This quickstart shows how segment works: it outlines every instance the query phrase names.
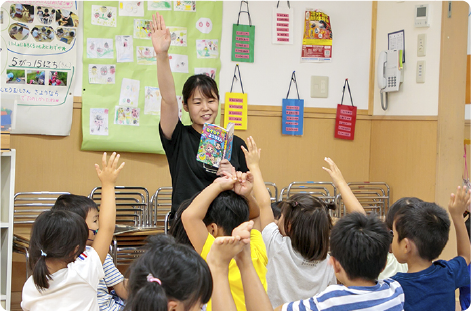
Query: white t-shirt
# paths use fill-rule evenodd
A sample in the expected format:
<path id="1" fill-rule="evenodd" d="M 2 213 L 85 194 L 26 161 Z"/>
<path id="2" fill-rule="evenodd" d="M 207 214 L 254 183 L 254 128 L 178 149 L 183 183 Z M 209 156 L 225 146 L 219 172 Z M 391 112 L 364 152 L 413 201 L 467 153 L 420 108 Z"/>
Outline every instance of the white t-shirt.
<path id="1" fill-rule="evenodd" d="M 97 294 L 97 287 L 100 279 L 104 277 L 103 267 L 100 259 L 94 248 L 88 248 L 73 262 L 68 264 L 67 268 L 62 269 L 52 274 L 52 280 L 49 280 L 49 288 L 39 292 L 34 283 L 32 276 L 28 278 L 23 288 L 21 307 L 25 310 L 40 311 L 59 310 L 64 311 L 71 310 L 83 310 L 98 311 Z"/>
<path id="2" fill-rule="evenodd" d="M 332 266 L 328 264 L 329 256 L 324 260 L 309 262 L 300 254 L 292 248 L 291 241 L 289 237 L 281 235 L 277 225 L 275 223 L 271 223 L 262 230 L 262 236 L 266 246 L 268 260 L 266 277 L 267 281 L 267 291 L 271 304 L 275 308 L 287 302 L 301 300 L 315 295 L 325 290 L 330 285 L 338 283 Z"/>
<path id="3" fill-rule="evenodd" d="M 399 272 L 405 273 L 408 269 L 408 265 L 406 264 L 400 264 L 397 260 L 393 253 L 388 253 L 386 266 L 383 271 L 382 271 L 378 277 L 378 280 L 381 280 L 389 278 L 395 275 Z"/>

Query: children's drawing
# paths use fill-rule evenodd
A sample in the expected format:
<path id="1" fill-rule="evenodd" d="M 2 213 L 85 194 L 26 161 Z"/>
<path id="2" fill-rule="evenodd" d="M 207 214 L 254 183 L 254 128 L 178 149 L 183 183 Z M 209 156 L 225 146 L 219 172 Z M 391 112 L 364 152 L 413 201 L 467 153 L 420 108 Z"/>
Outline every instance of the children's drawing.
<path id="1" fill-rule="evenodd" d="M 160 115 L 161 98 L 161 94 L 160 93 L 159 88 L 155 87 L 145 86 L 145 103 L 144 114 L 147 115 L 147 114 L 154 115 Z"/>
<path id="2" fill-rule="evenodd" d="M 189 73 L 188 72 L 188 55 L 176 54 L 169 54 L 169 60 L 172 73 L 173 72 Z"/>
<path id="3" fill-rule="evenodd" d="M 6 77 L 6 83 L 9 84 L 25 84 L 25 71 L 23 70 L 7 70 Z"/>
<path id="4" fill-rule="evenodd" d="M 139 124 L 140 108 L 130 107 L 119 106 L 115 106 L 115 113 L 114 124 L 121 125 L 128 125 L 139 126 Z"/>
<path id="5" fill-rule="evenodd" d="M 207 76 L 213 78 L 211 79 L 215 79 L 216 73 L 216 68 L 194 68 L 195 74 L 205 74 Z"/>
<path id="6" fill-rule="evenodd" d="M 172 6 L 171 1 L 148 1 L 148 10 L 172 10 Z"/>
<path id="7" fill-rule="evenodd" d="M 36 14 L 37 18 L 36 22 L 47 25 L 51 25 L 54 20 L 55 22 L 56 18 L 56 11 L 55 9 L 50 7 L 38 6 L 36 9 Z"/>
<path id="8" fill-rule="evenodd" d="M 55 34 L 54 29 L 50 26 L 43 26 L 37 25 L 39 26 L 34 26 L 31 31 L 31 35 L 36 42 L 50 42 L 55 38 Z"/>
<path id="9" fill-rule="evenodd" d="M 116 27 L 117 9 L 116 7 L 111 7 L 96 5 L 92 5 L 91 22 L 91 24 L 96 25 L 111 27 Z"/>
<path id="10" fill-rule="evenodd" d="M 119 101 L 119 105 L 137 107 L 138 105 L 139 93 L 140 85 L 140 81 L 131 79 L 123 78 L 121 88 L 120 98 Z"/>
<path id="11" fill-rule="evenodd" d="M 8 29 L 9 36 L 14 40 L 18 40 L 19 41 L 24 40 L 28 38 L 30 32 L 29 27 L 24 24 L 20 23 L 12 23 Z"/>
<path id="12" fill-rule="evenodd" d="M 151 20 L 135 19 L 134 22 L 134 38 L 143 39 L 148 39 L 150 40 L 151 33 L 150 24 Z"/>
<path id="13" fill-rule="evenodd" d="M 93 64 L 89 64 L 89 83 L 92 84 L 115 84 L 115 71 L 116 67 L 115 65 Z"/>
<path id="14" fill-rule="evenodd" d="M 34 18 L 34 6 L 30 5 L 22 4 L 17 4 L 19 3 L 15 4 L 10 5 L 10 15 L 13 20 L 25 23 L 29 23 L 33 22 Z"/>
<path id="15" fill-rule="evenodd" d="M 68 73 L 66 72 L 55 71 L 51 71 L 50 70 L 49 75 L 48 85 L 53 86 L 67 86 L 67 79 Z"/>
<path id="16" fill-rule="evenodd" d="M 79 25 L 79 20 L 78 16 L 74 13 L 68 10 L 63 9 L 59 9 L 56 13 L 56 19 L 58 26 L 65 27 L 78 27 Z"/>
<path id="17" fill-rule="evenodd" d="M 179 116 L 180 120 L 182 118 L 183 108 L 183 97 L 178 95 L 176 96 L 177 98 L 178 106 Z"/>
<path id="18" fill-rule="evenodd" d="M 202 40 L 196 40 L 197 58 L 217 58 L 218 56 L 218 40 L 216 39 L 204 39 Z"/>
<path id="19" fill-rule="evenodd" d="M 187 46 L 187 28 L 183 27 L 170 27 L 172 26 L 168 27 L 171 37 L 171 45 L 174 46 Z"/>
<path id="20" fill-rule="evenodd" d="M 116 52 L 117 62 L 132 62 L 134 61 L 133 56 L 133 40 L 132 36 L 128 36 L 118 35 L 115 40 L 116 40 Z"/>
<path id="21" fill-rule="evenodd" d="M 155 65 L 156 63 L 156 55 L 154 50 L 153 47 L 145 46 L 139 46 L 136 48 L 137 64 L 144 65 Z"/>
<path id="22" fill-rule="evenodd" d="M 76 33 L 77 29 L 75 28 L 58 28 L 56 31 L 56 36 L 59 41 L 67 44 L 71 44 L 74 38 L 76 37 Z"/>
<path id="23" fill-rule="evenodd" d="M 211 19 L 207 18 L 200 18 L 196 23 L 196 28 L 201 32 L 207 34 L 211 32 L 212 28 L 212 23 Z"/>
<path id="24" fill-rule="evenodd" d="M 183 11 L 192 12 L 196 12 L 196 1 L 174 1 L 174 10 L 177 11 Z"/>
<path id="25" fill-rule="evenodd" d="M 112 39 L 89 38 L 87 38 L 87 58 L 114 58 L 113 41 Z"/>
<path id="26" fill-rule="evenodd" d="M 45 85 L 45 71 L 35 70 L 27 70 L 26 75 L 26 80 L 27 84 L 40 85 Z"/>
<path id="27" fill-rule="evenodd" d="M 93 135 L 108 135 L 108 120 L 109 110 L 105 108 L 90 108 L 90 134 Z"/>
<path id="28" fill-rule="evenodd" d="M 119 6 L 119 15 L 122 16 L 144 16 L 144 1 L 120 1 Z"/>

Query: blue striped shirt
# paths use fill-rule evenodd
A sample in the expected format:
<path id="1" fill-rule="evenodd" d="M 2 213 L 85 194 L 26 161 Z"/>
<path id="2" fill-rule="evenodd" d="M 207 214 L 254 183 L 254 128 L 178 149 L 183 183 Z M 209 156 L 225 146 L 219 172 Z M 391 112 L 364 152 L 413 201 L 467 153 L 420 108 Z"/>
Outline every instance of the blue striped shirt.
<path id="1" fill-rule="evenodd" d="M 123 309 L 124 301 L 117 296 L 111 295 L 108 290 L 108 287 L 112 287 L 118 284 L 124 280 L 123 276 L 114 264 L 111 256 L 108 254 L 103 264 L 103 268 L 105 277 L 99 281 L 97 292 L 98 303 L 100 311 L 117 311 Z"/>
<path id="2" fill-rule="evenodd" d="M 400 311 L 404 310 L 404 294 L 402 288 L 399 283 L 391 279 L 379 280 L 375 286 L 367 287 L 362 287 L 356 286 L 346 287 L 342 285 L 330 285 L 326 290 L 311 298 L 304 300 L 283 304 L 282 311 L 341 311 L 355 310 L 370 311 L 377 310 Z"/>

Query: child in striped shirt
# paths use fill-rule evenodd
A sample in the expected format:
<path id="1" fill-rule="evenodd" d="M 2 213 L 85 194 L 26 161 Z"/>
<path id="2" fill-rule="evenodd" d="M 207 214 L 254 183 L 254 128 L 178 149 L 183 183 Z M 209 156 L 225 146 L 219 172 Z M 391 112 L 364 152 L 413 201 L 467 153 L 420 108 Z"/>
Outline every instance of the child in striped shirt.
<path id="1" fill-rule="evenodd" d="M 104 278 L 99 281 L 97 289 L 97 299 L 100 311 L 115 311 L 122 310 L 125 304 L 124 300 L 127 299 L 128 293 L 125 284 L 125 280 L 123 276 L 114 264 L 111 256 L 108 253 L 103 264 Z M 87 197 L 78 195 L 68 194 L 59 196 L 51 210 L 67 210 L 75 213 L 81 216 L 85 221 L 89 230 L 89 235 L 87 241 L 87 250 L 93 242 L 98 230 L 98 218 L 99 211 L 97 206 L 94 201 Z M 114 287 L 110 294 L 108 290 L 109 287 Z"/>

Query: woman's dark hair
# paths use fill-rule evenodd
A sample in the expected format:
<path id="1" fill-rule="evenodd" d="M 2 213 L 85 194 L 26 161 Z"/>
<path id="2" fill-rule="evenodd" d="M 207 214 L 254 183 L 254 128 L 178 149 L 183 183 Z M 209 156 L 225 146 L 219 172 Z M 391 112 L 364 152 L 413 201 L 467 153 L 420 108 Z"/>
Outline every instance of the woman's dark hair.
<path id="1" fill-rule="evenodd" d="M 68 211 L 59 210 L 55 211 L 50 210 L 42 213 L 37 217 L 32 228 L 29 251 L 30 253 L 29 266 L 33 273 L 33 280 L 36 286 L 39 291 L 49 288 L 49 282 L 52 278 L 50 273 L 46 265 L 46 259 L 54 258 L 62 260 L 67 264 L 74 261 L 85 249 L 86 242 L 88 237 L 88 228 L 83 218 L 76 214 Z"/>
<path id="2" fill-rule="evenodd" d="M 95 202 L 91 199 L 87 197 L 78 195 L 70 194 L 65 194 L 58 197 L 54 205 L 54 206 L 50 209 L 54 211 L 59 210 L 65 210 L 70 211 L 79 215 L 85 220 L 89 212 L 93 209 L 99 212 L 99 210 Z"/>
<path id="3" fill-rule="evenodd" d="M 145 253 L 132 264 L 128 271 L 129 279 L 128 284 L 129 296 L 124 311 L 167 311 L 168 300 L 176 300 L 182 302 L 187 310 L 198 303 L 207 303 L 211 297 L 213 284 L 209 267 L 199 254 L 189 246 L 176 243 L 173 237 L 161 234 L 149 238 Z M 158 280 L 149 281 L 148 276 Z"/>
<path id="4" fill-rule="evenodd" d="M 307 194 L 299 193 L 290 197 L 286 200 L 282 202 L 281 209 L 281 214 L 283 217 L 283 225 L 286 235 L 290 237 L 292 246 L 299 253 L 308 261 L 322 260 L 326 259 L 329 246 L 329 237 L 332 226 L 332 222 L 328 210 L 335 209 L 335 204 L 327 204 L 318 198 Z"/>
<path id="5" fill-rule="evenodd" d="M 213 79 L 209 77 L 204 74 L 197 74 L 199 75 L 194 75 L 187 79 L 183 87 L 182 93 L 183 97 L 183 104 L 188 105 L 188 100 L 194 93 L 195 89 L 199 89 L 199 90 L 205 97 L 210 98 L 217 98 L 219 101 L 219 95 L 218 88 L 216 83 Z"/>

